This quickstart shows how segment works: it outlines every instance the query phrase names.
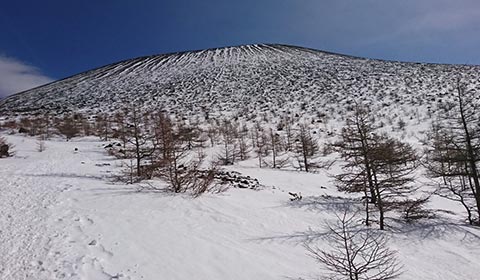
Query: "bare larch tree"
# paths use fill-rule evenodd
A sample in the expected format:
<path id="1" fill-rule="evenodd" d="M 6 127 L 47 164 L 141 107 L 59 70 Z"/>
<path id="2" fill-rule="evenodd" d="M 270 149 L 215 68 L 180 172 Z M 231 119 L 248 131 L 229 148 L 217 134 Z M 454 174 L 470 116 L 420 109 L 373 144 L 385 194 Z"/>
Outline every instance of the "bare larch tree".
<path id="1" fill-rule="evenodd" d="M 322 249 L 308 245 L 305 246 L 311 256 L 317 260 L 329 274 L 329 279 L 370 280 L 384 280 L 397 278 L 401 273 L 402 267 L 399 262 L 395 251 L 388 248 L 388 240 L 384 233 L 375 231 L 373 229 L 360 227 L 356 222 L 355 215 L 348 216 L 346 210 L 341 216 L 337 215 L 337 223 L 333 226 L 329 225 L 327 239 L 330 249 Z"/>

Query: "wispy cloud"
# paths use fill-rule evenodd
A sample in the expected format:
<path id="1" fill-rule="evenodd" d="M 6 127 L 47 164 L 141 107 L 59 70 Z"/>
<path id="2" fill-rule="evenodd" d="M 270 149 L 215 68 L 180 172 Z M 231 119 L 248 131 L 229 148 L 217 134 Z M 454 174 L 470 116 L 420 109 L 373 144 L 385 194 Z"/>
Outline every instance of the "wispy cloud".
<path id="1" fill-rule="evenodd" d="M 449 31 L 454 31 L 459 30 L 463 28 L 468 28 L 472 26 L 477 26 L 480 22 L 480 10 L 476 9 L 467 9 L 463 7 L 461 8 L 447 10 L 433 11 L 422 16 L 417 18 L 414 22 L 415 26 L 410 26 L 413 28 L 415 27 L 420 30 Z"/>
<path id="2" fill-rule="evenodd" d="M 40 85 L 48 83 L 52 81 L 52 79 L 44 75 L 36 68 L 13 58 L 2 56 L 0 56 L 0 99 L 8 96 L 12 94 L 20 92 Z"/>
<path id="3" fill-rule="evenodd" d="M 422 33 L 432 33 L 439 32 L 443 34 L 447 32 L 462 32 L 466 29 L 470 29 L 476 27 L 480 24 L 480 2 L 467 0 L 453 1 L 436 0 L 431 2 L 430 5 L 426 7 L 424 6 L 417 10 L 414 17 L 409 20 L 405 21 L 401 29 L 403 32 Z"/>

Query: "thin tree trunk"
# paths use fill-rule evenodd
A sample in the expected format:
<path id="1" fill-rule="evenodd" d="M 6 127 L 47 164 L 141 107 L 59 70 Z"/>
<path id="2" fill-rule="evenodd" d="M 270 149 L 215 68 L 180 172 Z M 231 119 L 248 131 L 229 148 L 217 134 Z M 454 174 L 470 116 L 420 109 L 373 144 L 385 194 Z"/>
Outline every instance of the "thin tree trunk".
<path id="1" fill-rule="evenodd" d="M 472 145 L 471 140 L 470 132 L 469 132 L 464 113 L 463 103 L 462 101 L 461 94 L 462 90 L 458 86 L 458 94 L 459 104 L 461 119 L 465 135 L 466 144 L 468 160 L 470 168 L 471 176 L 473 180 L 475 187 L 474 192 L 474 196 L 476 201 L 477 211 L 479 215 L 478 221 L 480 224 L 480 184 L 475 160 L 475 156 Z"/>
<path id="2" fill-rule="evenodd" d="M 364 134 L 360 126 L 360 124 L 357 115 L 356 120 L 356 124 L 357 130 L 360 136 L 362 149 L 362 154 L 365 164 L 365 168 L 366 170 L 368 183 L 370 192 L 371 201 L 372 205 L 377 203 L 376 198 L 375 189 L 372 178 L 372 169 L 369 158 L 368 153 L 368 148 L 367 135 L 364 135 Z"/>

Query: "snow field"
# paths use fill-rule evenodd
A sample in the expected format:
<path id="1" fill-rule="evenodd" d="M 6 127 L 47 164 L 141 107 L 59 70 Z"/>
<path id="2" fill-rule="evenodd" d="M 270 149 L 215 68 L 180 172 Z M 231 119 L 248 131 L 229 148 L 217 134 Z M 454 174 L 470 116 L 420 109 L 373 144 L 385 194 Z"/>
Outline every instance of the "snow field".
<path id="1" fill-rule="evenodd" d="M 1 193 L 0 198 L 0 279 L 315 279 L 322 275 L 320 267 L 305 251 L 303 244 L 314 244 L 320 247 L 328 246 L 323 239 L 326 224 L 335 222 L 335 215 L 347 204 L 353 211 L 358 203 L 354 198 L 338 192 L 325 171 L 313 174 L 256 168 L 253 160 L 227 168 L 257 178 L 266 188 L 261 190 L 230 189 L 220 194 L 210 194 L 194 199 L 186 195 L 173 195 L 166 193 L 138 192 L 137 186 L 114 183 L 110 177 L 119 169 L 117 160 L 107 155 L 101 143 L 92 138 L 83 138 L 68 142 L 57 140 L 47 141 L 45 152 L 36 152 L 35 139 L 18 136 L 7 136 L 8 140 L 15 144 L 16 156 L 0 160 Z M 399 279 L 477 279 L 480 266 L 480 230 L 466 225 L 461 219 L 460 209 L 440 198 L 434 198 L 430 204 L 431 208 L 451 210 L 451 214 L 438 211 L 438 218 L 411 225 L 396 221 L 391 217 L 388 221 L 391 248 L 397 250 L 405 271 Z M 289 202 L 288 191 L 301 192 L 304 198 L 297 202 Z"/>

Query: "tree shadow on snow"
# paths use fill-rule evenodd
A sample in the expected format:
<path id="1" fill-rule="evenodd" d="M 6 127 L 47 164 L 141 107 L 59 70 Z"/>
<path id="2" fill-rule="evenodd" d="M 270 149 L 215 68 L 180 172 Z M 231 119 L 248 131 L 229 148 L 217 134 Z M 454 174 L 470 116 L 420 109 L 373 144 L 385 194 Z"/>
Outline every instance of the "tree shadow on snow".
<path id="1" fill-rule="evenodd" d="M 402 219 L 386 217 L 387 228 L 387 232 L 391 232 L 395 235 L 400 235 L 413 240 L 440 239 L 452 238 L 459 239 L 463 242 L 474 242 L 480 245 L 480 228 L 461 222 L 452 219 L 452 218 L 437 215 L 431 218 L 423 219 L 409 223 Z M 361 200 L 342 197 L 323 196 L 314 196 L 306 197 L 300 200 L 286 202 L 284 206 L 302 209 L 309 211 L 337 213 L 344 211 L 350 212 L 363 211 L 363 204 Z"/>
<path id="2" fill-rule="evenodd" d="M 349 212 L 355 212 L 359 210 L 362 206 L 362 202 L 357 199 L 353 199 L 342 197 L 338 197 L 323 195 L 319 196 L 311 196 L 305 197 L 299 200 L 285 202 L 282 206 L 287 207 L 302 209 L 309 211 L 320 212 L 324 212 L 337 213 L 346 211 Z"/>
<path id="3" fill-rule="evenodd" d="M 335 215 L 344 212 L 353 213 L 357 213 L 362 205 L 360 200 L 351 199 L 343 197 L 336 197 L 324 195 L 320 196 L 313 196 L 305 197 L 299 200 L 285 202 L 281 207 L 287 207 L 296 208 L 319 213 L 328 213 L 328 216 L 323 218 L 331 217 L 335 219 Z M 328 223 L 326 222 L 320 225 L 320 229 L 313 229 L 310 227 L 306 230 L 272 236 L 262 237 L 250 239 L 250 241 L 259 242 L 269 242 L 292 243 L 295 245 L 303 245 L 315 242 L 328 236 L 331 232 L 328 227 Z"/>
<path id="4" fill-rule="evenodd" d="M 99 180 L 105 180 L 111 178 L 111 176 L 106 176 L 90 175 L 86 174 L 70 173 L 46 173 L 44 174 L 22 174 L 22 175 L 30 177 L 42 177 L 63 178 L 82 179 Z"/>
<path id="5" fill-rule="evenodd" d="M 113 183 L 114 187 L 110 187 L 92 188 L 88 190 L 94 193 L 95 196 L 119 196 L 136 195 L 140 195 L 144 194 L 147 195 L 156 194 L 160 194 L 163 196 L 176 196 L 180 195 L 171 191 L 166 187 L 153 187 L 149 184 L 136 183 L 136 184 L 121 185 Z"/>
<path id="6" fill-rule="evenodd" d="M 413 223 L 408 223 L 395 219 L 388 219 L 393 222 L 389 225 L 388 230 L 395 234 L 397 236 L 414 241 L 414 240 L 421 241 L 437 239 L 449 239 L 449 238 L 461 241 L 463 243 L 468 243 L 477 244 L 480 248 L 480 228 L 466 224 L 466 223 L 456 221 L 446 217 L 436 217 L 434 218 L 421 220 Z"/>
<path id="7" fill-rule="evenodd" d="M 449 217 L 438 215 L 428 219 L 423 219 L 409 223 L 400 218 L 386 217 L 386 233 L 391 233 L 395 238 L 399 238 L 415 242 L 419 242 L 436 239 L 444 240 L 451 239 L 458 240 L 463 243 L 476 244 L 480 249 L 480 228 L 466 224 L 465 222 L 457 221 Z M 302 209 L 319 213 L 323 213 L 326 222 L 322 225 L 326 226 L 330 218 L 335 219 L 335 214 L 346 211 L 350 213 L 359 213 L 359 218 L 362 219 L 363 204 L 361 200 L 342 197 L 335 197 L 322 195 L 305 197 L 300 200 L 286 202 L 281 206 Z M 262 242 L 284 242 L 296 244 L 307 244 L 326 237 L 329 233 L 328 229 L 320 230 L 315 230 L 309 228 L 304 231 L 297 231 L 290 233 L 251 239 L 251 241 Z M 371 229 L 376 229 L 375 221 L 372 221 Z M 359 219 L 359 224 L 363 223 Z"/>
<path id="8" fill-rule="evenodd" d="M 287 234 L 283 234 L 271 236 L 254 238 L 249 239 L 249 241 L 261 243 L 277 242 L 278 243 L 287 243 L 297 245 L 302 245 L 312 243 L 317 241 L 326 237 L 330 234 L 330 231 L 326 230 L 321 231 L 312 229 L 313 228 L 309 228 L 304 231 L 297 231 Z"/>

